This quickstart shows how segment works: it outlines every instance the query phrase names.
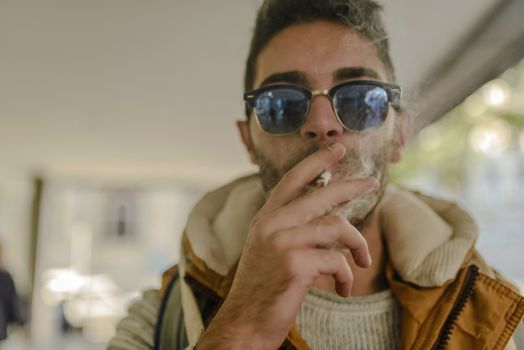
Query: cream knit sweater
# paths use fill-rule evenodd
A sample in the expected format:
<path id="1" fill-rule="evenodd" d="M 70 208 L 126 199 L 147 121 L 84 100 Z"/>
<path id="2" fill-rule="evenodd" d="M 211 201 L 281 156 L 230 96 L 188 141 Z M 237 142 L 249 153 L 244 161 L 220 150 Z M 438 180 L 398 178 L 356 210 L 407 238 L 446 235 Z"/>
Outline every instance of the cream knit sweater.
<path id="1" fill-rule="evenodd" d="M 392 350 L 399 349 L 400 342 L 399 333 L 399 323 L 400 307 L 390 291 L 386 290 L 372 295 L 344 298 L 312 287 L 306 296 L 297 317 L 297 326 L 301 335 L 308 343 L 312 350 L 319 350 L 338 349 L 342 350 L 357 349 L 382 350 Z"/>

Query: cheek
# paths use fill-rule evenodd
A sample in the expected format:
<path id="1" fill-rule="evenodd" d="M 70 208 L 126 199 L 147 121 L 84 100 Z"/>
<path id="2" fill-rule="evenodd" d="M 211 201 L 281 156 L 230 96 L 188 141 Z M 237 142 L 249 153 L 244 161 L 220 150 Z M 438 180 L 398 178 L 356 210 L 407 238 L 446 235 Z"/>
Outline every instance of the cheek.
<path id="1" fill-rule="evenodd" d="M 377 130 L 375 131 L 367 132 L 359 138 L 356 145 L 356 149 L 358 153 L 359 153 L 361 157 L 369 157 L 375 154 L 382 152 L 384 145 L 384 134 Z"/>
<path id="2" fill-rule="evenodd" d="M 385 129 L 383 131 L 384 135 L 388 140 L 392 139 L 394 134 L 397 121 L 397 117 L 391 107 L 390 108 L 389 113 L 387 118 L 383 125 L 382 125 L 381 129 Z"/>
<path id="3" fill-rule="evenodd" d="M 372 131 L 363 134 L 359 141 L 360 141 L 361 145 L 367 145 L 373 148 L 380 149 L 391 145 L 393 138 L 395 130 L 395 119 L 394 115 L 390 112 L 387 119 L 381 127 Z"/>
<path id="4" fill-rule="evenodd" d="M 259 127 L 256 124 L 252 126 L 251 131 L 253 146 L 256 152 L 264 156 L 264 158 L 270 161 L 272 165 L 279 169 L 283 168 L 299 148 L 293 135 L 285 136 L 275 136 L 267 134 L 261 131 Z"/>
<path id="5" fill-rule="evenodd" d="M 285 165 L 289 158 L 290 154 L 288 146 L 285 142 L 281 142 L 278 140 L 269 140 L 263 144 L 261 148 L 263 151 L 266 158 L 270 160 L 277 168 L 281 169 Z"/>

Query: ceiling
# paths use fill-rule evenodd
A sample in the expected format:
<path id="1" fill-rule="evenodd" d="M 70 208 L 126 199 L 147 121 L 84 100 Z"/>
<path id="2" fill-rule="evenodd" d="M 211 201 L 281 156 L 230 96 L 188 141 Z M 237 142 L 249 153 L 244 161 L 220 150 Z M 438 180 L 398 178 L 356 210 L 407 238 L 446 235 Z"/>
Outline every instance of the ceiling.
<path id="1" fill-rule="evenodd" d="M 176 1 L 108 0 L 1 0 L 0 5 L 0 150 L 1 172 L 16 172 L 26 175 L 41 174 L 50 177 L 92 178 L 126 180 L 175 180 L 196 186 L 209 187 L 240 174 L 252 170 L 235 130 L 235 120 L 242 118 L 242 74 L 250 36 L 259 0 L 180 0 Z M 399 82 L 409 91 L 412 104 L 422 103 L 412 96 L 426 96 L 428 83 L 435 81 L 435 72 L 446 72 L 450 55 L 455 55 L 501 1 L 495 0 L 457 1 L 450 0 L 388 0 L 385 6 L 385 15 Z"/>

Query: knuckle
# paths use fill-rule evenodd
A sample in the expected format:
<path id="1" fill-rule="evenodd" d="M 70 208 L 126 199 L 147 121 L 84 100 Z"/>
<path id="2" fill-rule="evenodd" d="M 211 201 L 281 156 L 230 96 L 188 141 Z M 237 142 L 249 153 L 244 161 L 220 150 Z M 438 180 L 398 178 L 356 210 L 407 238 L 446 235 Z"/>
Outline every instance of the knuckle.
<path id="1" fill-rule="evenodd" d="M 337 215 L 330 215 L 323 218 L 323 225 L 325 229 L 323 234 L 328 236 L 331 240 L 339 239 L 343 233 L 345 227 L 343 221 L 346 220 Z"/>
<path id="2" fill-rule="evenodd" d="M 353 226 L 346 220 L 344 224 L 345 227 L 344 234 L 348 236 L 353 244 L 357 246 L 364 246 L 364 244 L 367 248 L 367 242 L 363 235 Z"/>
<path id="3" fill-rule="evenodd" d="M 265 217 L 266 216 L 262 214 L 261 211 L 258 211 L 253 217 L 251 221 L 251 226 L 253 227 L 257 227 L 260 223 L 264 221 Z"/>
<path id="4" fill-rule="evenodd" d="M 345 226 L 347 221 L 347 220 L 340 215 L 332 215 L 328 216 L 328 223 L 335 226 Z"/>
<path id="5" fill-rule="evenodd" d="M 321 256 L 322 260 L 323 259 L 325 264 L 329 265 L 333 264 L 336 260 L 337 259 L 335 251 L 330 249 L 326 249 Z"/>
<path id="6" fill-rule="evenodd" d="M 342 274 L 348 276 L 349 279 L 352 275 L 352 272 L 347 260 L 347 259 L 342 253 L 338 252 L 336 253 L 338 253 L 336 258 L 335 259 L 337 263 L 337 265 Z"/>
<path id="7" fill-rule="evenodd" d="M 336 200 L 333 199 L 333 194 L 330 192 L 328 192 L 326 191 L 324 196 L 322 196 L 321 201 L 321 206 L 318 207 L 321 208 L 326 211 L 329 212 L 334 208 L 336 204 Z"/>
<path id="8" fill-rule="evenodd" d="M 336 258 L 337 260 L 343 267 L 348 268 L 349 266 L 346 257 L 341 253 L 337 251 L 337 256 Z"/>
<path id="9" fill-rule="evenodd" d="M 281 252 L 281 251 L 285 250 L 285 244 L 286 238 L 284 234 L 279 233 L 275 233 L 270 235 L 269 235 L 267 239 L 269 245 L 271 249 L 277 252 Z"/>
<path id="10" fill-rule="evenodd" d="M 341 267 L 344 269 L 346 268 L 347 264 L 347 260 L 345 256 L 340 252 L 336 250 L 329 250 L 330 254 L 330 255 L 329 259 L 334 263 L 340 267 Z"/>
<path id="11" fill-rule="evenodd" d="M 354 236 L 354 237 L 356 244 L 358 247 L 367 249 L 368 247 L 366 239 L 364 237 L 358 230 L 354 229 L 355 230 L 351 230 L 351 235 Z"/>
<path id="12" fill-rule="evenodd" d="M 284 260 L 284 268 L 287 273 L 292 276 L 296 276 L 300 271 L 301 262 L 300 261 L 300 256 L 298 252 L 291 252 L 286 255 L 286 257 Z"/>
<path id="13" fill-rule="evenodd" d="M 262 218 L 258 218 L 253 220 L 252 223 L 252 230 L 258 235 L 260 235 L 266 237 L 270 235 L 271 233 L 271 221 L 269 217 L 266 217 Z"/>
<path id="14" fill-rule="evenodd" d="M 315 220 L 311 221 L 310 229 L 309 231 L 313 234 L 315 239 L 319 239 L 329 233 L 329 231 L 326 231 L 323 222 L 323 220 L 319 219 Z"/>

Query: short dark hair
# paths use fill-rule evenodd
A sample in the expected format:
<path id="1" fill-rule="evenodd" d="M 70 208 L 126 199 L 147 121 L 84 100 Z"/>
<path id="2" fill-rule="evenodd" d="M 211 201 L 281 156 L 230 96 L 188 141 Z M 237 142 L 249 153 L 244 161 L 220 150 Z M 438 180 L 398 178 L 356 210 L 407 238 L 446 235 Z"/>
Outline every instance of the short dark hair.
<path id="1" fill-rule="evenodd" d="M 254 31 L 246 64 L 244 82 L 244 90 L 253 89 L 256 71 L 256 62 L 260 53 L 270 40 L 281 31 L 290 26 L 303 23 L 307 23 L 319 20 L 324 20 L 344 25 L 354 30 L 372 42 L 377 49 L 379 57 L 386 67 L 391 82 L 395 82 L 395 75 L 393 66 L 389 53 L 389 44 L 386 32 L 380 14 L 383 7 L 373 0 L 265 0 L 258 12 Z"/>

